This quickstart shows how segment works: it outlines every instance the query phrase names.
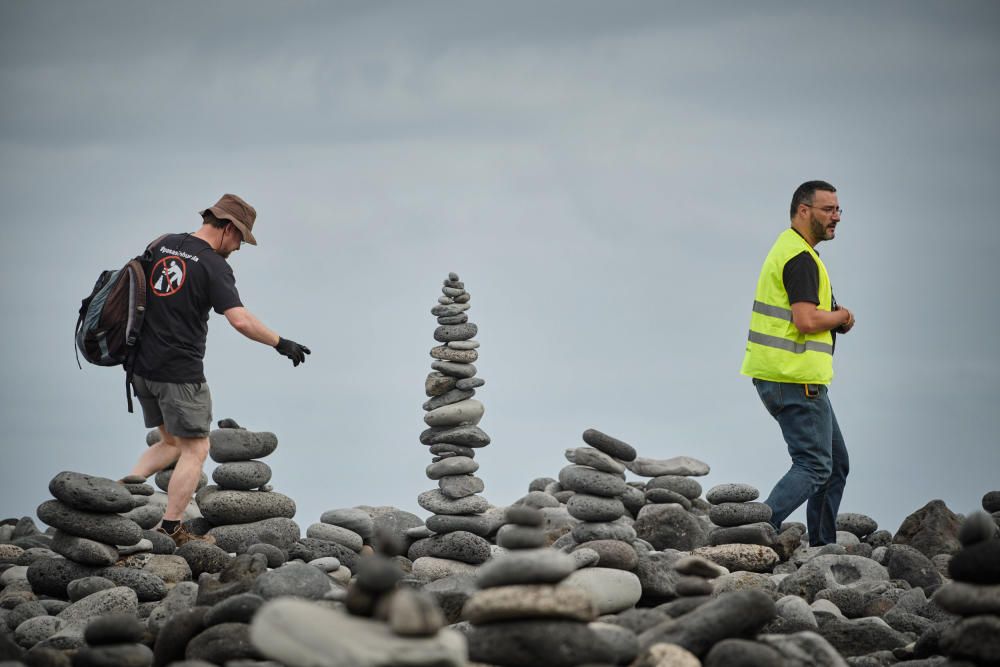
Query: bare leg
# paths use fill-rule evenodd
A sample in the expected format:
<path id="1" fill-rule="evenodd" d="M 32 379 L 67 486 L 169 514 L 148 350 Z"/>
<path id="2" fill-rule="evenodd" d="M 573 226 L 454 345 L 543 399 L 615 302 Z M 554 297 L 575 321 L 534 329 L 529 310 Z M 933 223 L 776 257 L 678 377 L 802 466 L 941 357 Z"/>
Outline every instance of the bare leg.
<path id="1" fill-rule="evenodd" d="M 148 448 L 142 455 L 132 470 L 130 474 L 137 475 L 147 478 L 175 463 L 181 454 L 177 446 L 177 440 L 173 435 L 167 432 L 164 426 L 160 425 L 161 440 Z"/>
<path id="2" fill-rule="evenodd" d="M 173 521 L 180 521 L 196 489 L 202 473 L 203 466 L 208 454 L 210 445 L 208 437 L 200 438 L 189 438 L 175 437 L 176 447 L 180 454 L 170 480 L 167 493 L 168 499 L 166 510 L 163 519 Z"/>

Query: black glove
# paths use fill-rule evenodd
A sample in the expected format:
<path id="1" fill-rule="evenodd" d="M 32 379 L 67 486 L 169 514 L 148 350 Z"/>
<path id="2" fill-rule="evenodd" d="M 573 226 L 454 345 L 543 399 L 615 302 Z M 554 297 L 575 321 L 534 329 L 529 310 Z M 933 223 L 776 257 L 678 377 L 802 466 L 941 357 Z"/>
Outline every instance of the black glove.
<path id="1" fill-rule="evenodd" d="M 292 360 L 293 366 L 297 366 L 305 361 L 305 355 L 311 354 L 309 348 L 294 341 L 279 337 L 279 341 L 275 348 L 278 352 Z"/>

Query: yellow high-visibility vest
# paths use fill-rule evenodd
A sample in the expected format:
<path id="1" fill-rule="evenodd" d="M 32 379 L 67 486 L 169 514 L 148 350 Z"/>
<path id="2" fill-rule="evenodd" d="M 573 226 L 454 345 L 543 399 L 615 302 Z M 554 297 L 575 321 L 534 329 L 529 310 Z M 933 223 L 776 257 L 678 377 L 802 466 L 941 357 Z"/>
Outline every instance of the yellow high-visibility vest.
<path id="1" fill-rule="evenodd" d="M 829 384 L 833 377 L 833 337 L 830 331 L 804 335 L 792 322 L 791 304 L 783 282 L 783 271 L 787 262 L 805 250 L 810 253 L 817 265 L 819 275 L 818 310 L 832 311 L 832 289 L 826 268 L 816 252 L 795 230 L 790 228 L 780 235 L 765 259 L 759 276 L 751 317 L 750 329 L 741 374 L 769 381 L 808 384 Z"/>

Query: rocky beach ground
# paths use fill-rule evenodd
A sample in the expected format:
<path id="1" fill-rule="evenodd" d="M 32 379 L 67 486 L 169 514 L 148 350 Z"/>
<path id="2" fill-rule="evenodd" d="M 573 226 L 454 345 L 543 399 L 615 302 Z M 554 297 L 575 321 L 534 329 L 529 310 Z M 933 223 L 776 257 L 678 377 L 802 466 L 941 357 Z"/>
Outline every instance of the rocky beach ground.
<path id="1" fill-rule="evenodd" d="M 437 319 L 431 371 L 426 380 L 425 427 L 418 439 L 432 457 L 424 474 L 437 486 L 415 499 L 428 518 L 395 507 L 363 505 L 328 510 L 310 525 L 297 522 L 295 500 L 275 490 L 265 458 L 280 445 L 277 434 L 247 430 L 227 419 L 211 434 L 212 482 L 204 477 L 184 523 L 191 532 L 215 538 L 181 545 L 154 529 L 162 518 L 169 470 L 152 479 L 109 480 L 70 470 L 54 476 L 36 516 L 0 520 L 0 667 L 282 666 L 540 667 L 626 665 L 637 667 L 839 667 L 1000 665 L 1000 490 L 984 490 L 981 509 L 962 517 L 936 499 L 917 509 L 892 533 L 863 514 L 840 514 L 836 544 L 810 548 L 799 522 L 773 528 L 757 488 L 736 481 L 702 489 L 710 465 L 689 456 L 643 458 L 633 445 L 588 428 L 555 476 L 526 480 L 526 495 L 506 507 L 490 504 L 475 453 L 491 441 L 479 424 L 486 407 L 473 396 L 485 385 L 473 365 L 479 354 L 476 325 L 468 321 L 471 296 L 457 275 L 450 274 L 432 313 Z"/>

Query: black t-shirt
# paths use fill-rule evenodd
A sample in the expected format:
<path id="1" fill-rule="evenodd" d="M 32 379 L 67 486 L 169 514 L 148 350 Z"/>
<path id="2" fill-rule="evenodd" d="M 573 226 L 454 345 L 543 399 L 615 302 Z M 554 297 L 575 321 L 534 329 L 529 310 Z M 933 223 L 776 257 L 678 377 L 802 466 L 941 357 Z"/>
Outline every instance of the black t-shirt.
<path id="1" fill-rule="evenodd" d="M 819 269 L 816 262 L 808 251 L 804 250 L 785 264 L 783 271 L 783 283 L 791 305 L 797 302 L 807 302 L 819 305 Z M 836 335 L 836 330 L 831 331 L 835 345 Z M 832 298 L 832 306 L 836 306 L 836 300 Z"/>
<path id="2" fill-rule="evenodd" d="M 242 306 L 231 267 L 226 260 L 215 252 L 206 241 L 188 234 L 171 234 L 162 239 L 152 250 L 152 263 L 147 282 L 147 309 L 134 369 L 136 374 L 155 381 L 179 383 L 204 382 L 203 361 L 206 345 L 210 308 L 222 315 L 229 308 Z"/>

